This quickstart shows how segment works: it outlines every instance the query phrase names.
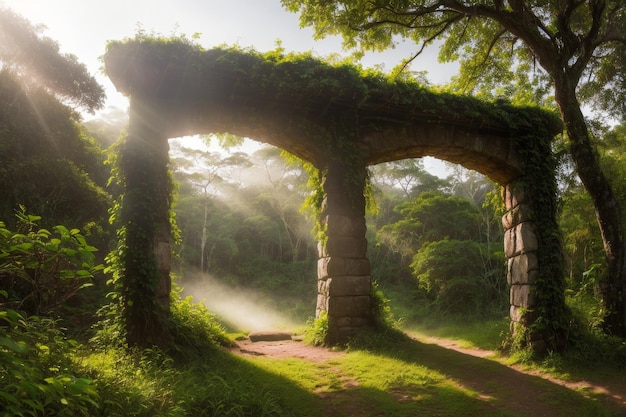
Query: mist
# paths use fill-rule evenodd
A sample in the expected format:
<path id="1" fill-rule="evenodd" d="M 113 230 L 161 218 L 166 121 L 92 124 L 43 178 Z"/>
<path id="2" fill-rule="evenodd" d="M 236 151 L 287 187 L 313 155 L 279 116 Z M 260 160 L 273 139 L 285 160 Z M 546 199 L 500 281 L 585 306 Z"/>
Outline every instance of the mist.
<path id="1" fill-rule="evenodd" d="M 221 321 L 237 330 L 250 331 L 291 330 L 301 325 L 290 320 L 269 305 L 274 302 L 259 292 L 242 287 L 236 287 L 223 283 L 211 275 L 198 273 L 186 273 L 183 285 L 183 296 L 192 296 L 195 301 L 204 304 L 210 312 L 218 316 Z"/>

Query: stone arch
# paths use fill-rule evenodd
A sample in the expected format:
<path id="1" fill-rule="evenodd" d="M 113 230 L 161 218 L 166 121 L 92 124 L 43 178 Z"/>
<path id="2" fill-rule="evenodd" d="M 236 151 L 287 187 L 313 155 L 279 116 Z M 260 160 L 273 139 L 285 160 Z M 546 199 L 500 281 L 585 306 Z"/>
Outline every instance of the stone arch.
<path id="1" fill-rule="evenodd" d="M 508 280 L 511 287 L 511 310 L 512 328 L 536 348 L 553 347 L 560 336 L 556 324 L 547 330 L 534 325 L 540 318 L 550 323 L 560 322 L 564 307 L 560 257 L 543 257 L 542 252 L 560 252 L 556 224 L 550 139 L 561 129 L 553 116 L 536 109 L 518 109 L 506 103 L 487 103 L 464 97 L 434 93 L 410 82 L 391 81 L 378 74 L 362 74 L 352 66 L 335 67 L 308 56 L 289 56 L 219 48 L 207 51 L 184 42 L 161 43 L 143 39 L 109 44 L 105 58 L 107 73 L 117 88 L 132 99 L 128 143 L 141 144 L 148 154 L 153 148 L 158 156 L 167 148 L 167 138 L 192 134 L 226 132 L 255 139 L 284 149 L 317 167 L 323 175 L 320 205 L 320 222 L 325 234 L 319 245 L 317 315 L 328 315 L 328 343 L 341 343 L 374 324 L 372 315 L 370 266 L 366 251 L 364 191 L 367 165 L 386 161 L 430 155 L 478 170 L 503 186 L 507 212 L 503 220 L 506 231 L 505 247 L 508 260 Z M 158 277 L 150 292 L 129 291 L 137 297 L 164 300 L 169 293 L 169 225 L 163 215 L 157 217 L 151 242 L 141 242 L 153 254 Z M 139 282 L 141 277 L 127 276 L 127 282 Z M 160 156 L 155 163 L 166 165 Z M 167 311 L 166 301 L 159 303 Z"/>

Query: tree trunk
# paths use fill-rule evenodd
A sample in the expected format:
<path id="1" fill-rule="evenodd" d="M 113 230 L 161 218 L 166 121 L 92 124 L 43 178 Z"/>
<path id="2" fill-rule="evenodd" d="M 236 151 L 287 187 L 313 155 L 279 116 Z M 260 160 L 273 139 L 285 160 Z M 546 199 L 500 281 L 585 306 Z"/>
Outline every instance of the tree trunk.
<path id="1" fill-rule="evenodd" d="M 209 198 L 205 187 L 204 194 L 205 192 L 204 211 L 204 215 L 202 228 L 201 241 L 201 250 L 200 269 L 201 273 L 205 273 L 205 266 L 204 262 L 205 256 L 206 244 L 208 236 L 207 237 L 208 217 L 208 206 Z"/>
<path id="2" fill-rule="evenodd" d="M 602 170 L 596 153 L 591 143 L 590 135 L 578 101 L 575 95 L 575 88 L 568 83 L 567 74 L 555 80 L 555 96 L 569 139 L 571 155 L 582 183 L 594 202 L 596 215 L 603 241 L 606 257 L 606 276 L 600 277 L 598 287 L 606 312 L 604 325 L 607 332 L 614 335 L 621 336 L 626 335 L 626 327 L 624 297 L 624 259 L 625 253 L 621 214 L 620 208 L 609 181 Z"/>

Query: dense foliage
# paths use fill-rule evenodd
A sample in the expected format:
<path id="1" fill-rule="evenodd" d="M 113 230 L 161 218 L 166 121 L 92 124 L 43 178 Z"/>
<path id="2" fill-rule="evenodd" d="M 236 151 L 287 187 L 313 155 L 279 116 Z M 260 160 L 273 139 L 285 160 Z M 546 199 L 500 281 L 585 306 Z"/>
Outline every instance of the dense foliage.
<path id="1" fill-rule="evenodd" d="M 108 178 L 108 169 L 103 165 L 104 157 L 100 148 L 77 124 L 77 116 L 71 109 L 61 104 L 51 95 L 42 90 L 29 90 L 24 88 L 12 72 L 0 70 L 0 165 L 0 192 L 3 197 L 0 203 L 0 211 L 8 223 L 15 224 L 13 214 L 22 204 L 31 212 L 41 215 L 46 221 L 83 226 L 93 222 L 103 227 L 101 219 L 105 218 L 110 202 L 110 197 L 103 189 Z"/>

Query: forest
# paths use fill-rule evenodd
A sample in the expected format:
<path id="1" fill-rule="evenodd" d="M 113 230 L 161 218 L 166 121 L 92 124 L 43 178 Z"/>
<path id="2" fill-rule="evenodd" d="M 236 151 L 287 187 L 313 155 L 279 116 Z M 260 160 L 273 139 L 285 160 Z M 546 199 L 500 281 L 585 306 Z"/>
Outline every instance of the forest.
<path id="1" fill-rule="evenodd" d="M 567 94 L 547 63 L 544 71 L 527 67 L 523 52 L 486 43 L 494 28 L 464 25 L 464 31 L 484 31 L 472 48 L 487 48 L 494 59 L 463 45 L 465 33 L 456 25 L 468 11 L 452 8 L 448 21 L 438 22 L 424 10 L 392 14 L 400 19 L 398 33 L 382 30 L 372 19 L 388 20 L 391 8 L 369 9 L 354 1 L 355 10 L 368 10 L 369 16 L 342 15 L 343 7 L 316 8 L 309 0 L 283 0 L 284 5 L 321 33 L 342 33 L 346 40 L 363 48 L 387 46 L 391 35 L 419 32 L 423 42 L 436 39 L 429 30 L 446 27 L 458 44 L 443 44 L 449 58 L 462 61 L 462 72 L 451 86 L 424 86 L 435 91 L 473 95 L 486 101 L 506 100 L 550 109 L 563 118 L 565 130 L 552 145 L 558 165 L 558 219 L 562 241 L 568 314 L 568 347 L 542 356 L 515 341 L 509 331 L 509 299 L 502 219 L 504 211 L 501 185 L 459 165 L 446 164 L 446 173 L 428 173 L 423 159 L 407 159 L 368 167 L 367 249 L 380 322 L 377 329 L 339 348 L 346 355 L 324 365 L 341 369 L 342 376 L 296 359 L 238 358 L 227 350 L 255 330 L 279 330 L 305 336 L 300 344 L 319 345 L 325 329 L 316 319 L 318 240 L 310 199 L 316 177 L 311 166 L 277 148 L 227 134 L 174 138 L 169 140 L 169 174 L 173 183 L 171 216 L 173 249 L 170 344 L 139 349 L 128 344 L 124 319 L 124 284 L 119 278 L 119 242 L 125 238 L 117 227 L 119 203 L 124 200 L 125 183 L 120 177 L 120 148 L 124 146 L 129 115 L 115 108 L 86 118 L 104 105 L 104 90 L 74 56 L 61 53 L 57 44 L 20 15 L 0 6 L 0 266 L 0 416 L 136 416 L 501 415 L 522 416 L 531 411 L 497 405 L 507 399 L 479 400 L 481 389 L 431 364 L 462 359 L 414 345 L 417 337 L 440 337 L 460 341 L 468 347 L 493 351 L 493 362 L 504 368 L 518 366 L 570 381 L 586 380 L 607 381 L 616 392 L 557 391 L 552 399 L 554 415 L 619 416 L 626 412 L 626 404 L 617 394 L 626 393 L 626 355 L 624 291 L 624 223 L 626 203 L 626 124 L 623 105 L 626 44 L 623 38 L 612 53 L 603 53 L 599 76 L 576 89 L 577 99 L 595 110 L 585 115 L 583 133 L 562 101 Z M 610 10 L 625 28 L 626 8 L 617 2 Z M 358 381 L 356 391 L 346 395 L 343 377 Z M 480 81 L 474 78 L 477 63 L 491 68 Z M 409 16 L 428 19 L 410 28 L 400 17 Z M 356 36 L 340 25 L 363 25 Z M 572 34 L 589 22 L 577 17 Z M 599 193 L 616 204 L 599 204 Z M 403 74 L 424 83 L 418 74 Z M 525 43 L 524 33 L 513 31 Z"/>

